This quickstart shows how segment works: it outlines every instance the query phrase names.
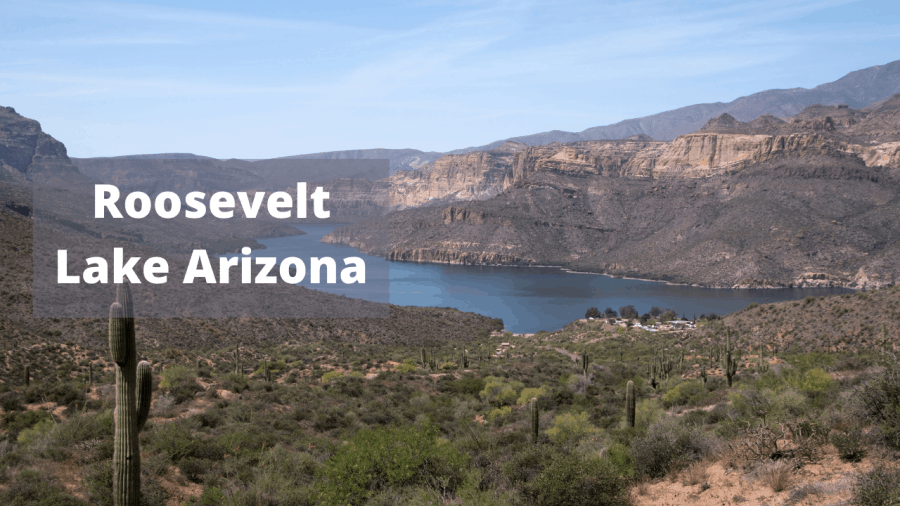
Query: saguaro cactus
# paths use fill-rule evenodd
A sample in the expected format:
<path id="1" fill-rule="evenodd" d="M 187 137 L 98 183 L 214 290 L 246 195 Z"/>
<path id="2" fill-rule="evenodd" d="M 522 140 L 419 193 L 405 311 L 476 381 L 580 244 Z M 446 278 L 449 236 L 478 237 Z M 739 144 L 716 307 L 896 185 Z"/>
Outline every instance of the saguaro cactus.
<path id="1" fill-rule="evenodd" d="M 30 369 L 29 365 L 25 365 L 24 372 L 24 382 L 26 387 L 30 386 Z"/>
<path id="2" fill-rule="evenodd" d="M 633 381 L 628 381 L 626 388 L 626 419 L 628 427 L 635 427 L 635 392 L 634 385 Z"/>
<path id="3" fill-rule="evenodd" d="M 760 373 L 763 373 L 769 371 L 769 364 L 767 360 L 765 360 L 762 346 L 760 344 L 759 349 L 759 360 L 757 368 Z"/>
<path id="4" fill-rule="evenodd" d="M 143 427 L 148 417 L 151 398 L 151 365 L 145 361 L 137 363 L 133 309 L 129 285 L 123 284 L 117 287 L 117 301 L 110 306 L 109 331 L 109 341 L 112 358 L 116 365 L 116 407 L 114 413 L 115 432 L 114 437 L 113 476 L 113 502 L 115 506 L 138 506 L 140 498 L 140 455 L 138 433 Z"/>
<path id="5" fill-rule="evenodd" d="M 582 362 L 584 379 L 587 380 L 589 375 L 589 371 L 590 359 L 589 355 L 585 352 Z"/>
<path id="6" fill-rule="evenodd" d="M 738 362 L 737 358 L 733 358 L 730 343 L 730 331 L 726 335 L 726 343 L 722 365 L 723 374 L 726 376 L 728 387 L 731 387 L 733 382 L 733 378 L 737 371 Z"/>
<path id="7" fill-rule="evenodd" d="M 531 403 L 531 419 L 532 437 L 533 443 L 537 444 L 539 437 L 539 410 L 537 404 L 537 398 L 532 398 Z"/>

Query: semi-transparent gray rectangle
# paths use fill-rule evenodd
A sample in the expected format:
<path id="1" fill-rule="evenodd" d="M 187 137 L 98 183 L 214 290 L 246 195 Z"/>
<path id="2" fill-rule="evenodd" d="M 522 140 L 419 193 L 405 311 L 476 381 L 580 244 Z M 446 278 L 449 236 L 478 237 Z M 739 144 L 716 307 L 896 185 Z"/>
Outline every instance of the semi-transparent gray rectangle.
<path id="1" fill-rule="evenodd" d="M 123 267 L 133 257 L 137 283 L 131 281 L 136 316 L 158 318 L 189 317 L 356 318 L 389 316 L 389 265 L 384 258 L 367 256 L 354 249 L 319 242 L 331 228 L 387 215 L 389 192 L 389 160 L 266 160 L 258 167 L 247 161 L 247 168 L 225 173 L 217 165 L 181 167 L 177 158 L 138 166 L 131 164 L 108 168 L 104 182 L 81 177 L 35 176 L 33 187 L 34 221 L 33 247 L 34 317 L 106 317 L 115 296 L 116 251 L 121 252 Z M 104 209 L 105 218 L 94 217 L 97 184 L 113 184 L 120 194 L 116 207 L 123 218 L 111 218 L 109 208 Z M 234 208 L 224 207 L 219 212 L 233 211 L 233 217 L 226 219 L 212 216 L 213 197 L 218 191 L 232 196 Z M 166 282 L 152 284 L 153 266 L 144 271 L 151 257 L 167 264 Z M 136 214 L 143 212 L 140 202 L 149 198 L 152 210 L 145 218 L 131 217 L 125 204 L 131 194 Z M 202 218 L 188 218 L 190 193 L 207 208 Z M 322 211 L 330 211 L 327 220 L 316 213 L 314 194 L 319 187 L 329 198 L 317 197 Z M 107 282 L 86 283 L 86 279 L 98 279 L 102 262 L 106 262 Z M 208 261 L 209 271 L 195 270 L 192 284 L 184 282 L 192 264 L 200 270 Z M 176 199 L 182 206 L 176 217 L 166 217 Z M 312 273 L 317 258 L 320 264 L 318 277 Z M 306 183 L 305 200 L 300 183 Z M 59 270 L 64 253 L 64 270 Z M 289 218 L 276 217 L 288 212 Z M 77 283 L 59 282 L 77 279 Z"/>

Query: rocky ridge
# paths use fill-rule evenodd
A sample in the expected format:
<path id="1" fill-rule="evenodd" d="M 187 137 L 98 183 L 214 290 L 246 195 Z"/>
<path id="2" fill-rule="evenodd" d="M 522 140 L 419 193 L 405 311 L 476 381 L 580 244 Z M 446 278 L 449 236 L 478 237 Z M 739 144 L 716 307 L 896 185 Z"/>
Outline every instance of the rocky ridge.
<path id="1" fill-rule="evenodd" d="M 839 106 L 814 106 L 785 121 L 767 115 L 745 123 L 725 114 L 710 121 L 699 131 L 664 144 L 642 136 L 618 141 L 593 141 L 535 146 L 508 143 L 500 150 L 443 157 L 428 171 L 394 173 L 391 202 L 400 211 L 377 223 L 366 222 L 334 232 L 327 240 L 357 247 L 395 260 L 473 264 L 557 265 L 576 270 L 718 287 L 881 286 L 896 283 L 900 265 L 900 202 L 897 195 L 900 170 L 897 141 L 899 95 L 865 110 Z"/>

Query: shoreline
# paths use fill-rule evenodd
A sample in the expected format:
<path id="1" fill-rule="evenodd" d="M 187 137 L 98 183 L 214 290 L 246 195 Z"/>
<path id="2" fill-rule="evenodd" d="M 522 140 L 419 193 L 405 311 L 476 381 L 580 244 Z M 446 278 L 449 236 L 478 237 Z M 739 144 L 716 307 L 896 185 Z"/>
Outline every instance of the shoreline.
<path id="1" fill-rule="evenodd" d="M 488 264 L 484 263 L 470 264 L 435 261 L 395 260 L 388 260 L 388 262 L 420 264 L 451 265 L 478 267 L 538 268 L 551 268 L 560 270 L 571 274 L 603 276 L 613 279 L 622 279 L 669 285 L 715 290 L 774 290 L 835 289 L 847 290 L 853 292 L 864 290 L 860 288 L 853 288 L 841 285 L 821 286 L 751 286 L 745 287 L 723 286 L 713 286 L 695 283 L 683 283 L 670 281 L 615 275 L 600 272 L 578 271 L 556 265 L 523 265 L 501 264 Z M 386 259 L 387 255 L 378 255 L 357 249 L 361 253 Z"/>
<path id="2" fill-rule="evenodd" d="M 328 242 L 328 244 L 354 248 L 361 253 L 386 259 L 389 262 L 423 264 L 472 266 L 485 267 L 554 268 L 568 273 L 584 275 L 595 275 L 613 278 L 664 284 L 672 286 L 681 286 L 715 290 L 792 290 L 815 289 L 836 289 L 847 290 L 851 292 L 864 291 L 867 288 L 856 288 L 844 285 L 812 286 L 798 286 L 794 285 L 786 286 L 732 286 L 710 285 L 698 283 L 676 282 L 672 281 L 610 274 L 601 272 L 578 271 L 559 265 L 521 265 L 517 264 L 459 263 L 444 261 L 390 260 L 389 255 L 372 253 L 346 244 Z"/>

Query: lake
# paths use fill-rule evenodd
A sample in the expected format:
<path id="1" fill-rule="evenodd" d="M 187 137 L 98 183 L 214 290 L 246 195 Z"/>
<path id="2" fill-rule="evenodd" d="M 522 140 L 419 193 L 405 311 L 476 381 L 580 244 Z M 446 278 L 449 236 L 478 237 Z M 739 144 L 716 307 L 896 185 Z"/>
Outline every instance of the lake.
<path id="1" fill-rule="evenodd" d="M 382 258 L 365 255 L 352 248 L 321 243 L 321 238 L 336 227 L 328 226 L 302 226 L 308 235 L 258 240 L 268 248 L 254 251 L 252 256 L 274 256 L 281 259 L 292 255 L 305 260 L 314 256 L 335 258 L 340 269 L 344 257 L 357 256 L 366 261 L 367 286 L 362 289 L 357 284 L 352 287 L 302 284 L 319 290 L 398 305 L 450 307 L 503 319 L 507 331 L 532 333 L 541 330 L 556 330 L 576 319 L 582 318 L 589 307 L 618 309 L 626 305 L 633 305 L 642 315 L 653 306 L 674 309 L 678 314 L 692 318 L 696 315 L 715 313 L 722 315 L 741 309 L 752 303 L 767 303 L 847 292 L 852 290 L 829 288 L 764 289 L 713 289 L 588 274 L 578 274 L 551 267 L 524 267 L 472 266 L 389 262 Z"/>

